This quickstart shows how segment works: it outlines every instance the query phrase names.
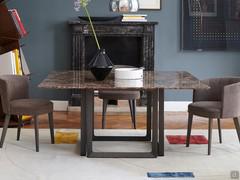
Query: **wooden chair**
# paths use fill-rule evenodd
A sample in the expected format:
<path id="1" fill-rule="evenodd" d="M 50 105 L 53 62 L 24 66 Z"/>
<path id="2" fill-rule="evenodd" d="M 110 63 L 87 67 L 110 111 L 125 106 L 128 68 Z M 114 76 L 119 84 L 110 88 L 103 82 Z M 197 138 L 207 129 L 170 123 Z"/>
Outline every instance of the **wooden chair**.
<path id="1" fill-rule="evenodd" d="M 203 80 L 202 82 L 209 85 L 211 89 L 203 90 L 194 90 L 193 97 L 193 103 L 189 104 L 188 109 L 189 116 L 188 119 L 188 124 L 187 137 L 186 146 L 189 147 L 193 116 L 194 115 L 205 117 L 209 118 L 208 137 L 208 155 L 212 154 L 211 153 L 212 129 L 213 119 L 216 118 L 218 123 L 219 139 L 220 143 L 222 143 L 222 137 L 220 119 L 225 118 L 233 118 L 238 137 L 240 142 L 240 118 L 239 120 L 240 114 L 240 78 L 236 77 L 231 77 L 229 78 L 218 78 Z"/>
<path id="2" fill-rule="evenodd" d="M 7 131 L 11 115 L 17 115 L 19 118 L 17 134 L 17 140 L 19 140 L 20 136 L 22 121 L 22 115 L 32 115 L 34 120 L 35 133 L 36 151 L 39 152 L 39 140 L 38 119 L 38 115 L 48 113 L 50 130 L 51 139 L 51 143 L 54 144 L 54 136 L 53 113 L 53 103 L 48 100 L 38 99 L 30 99 L 29 97 L 28 82 L 28 78 L 24 76 L 10 75 L 4 75 L 0 77 L 0 93 L 3 109 L 5 116 L 5 120 L 0 143 L 0 148 L 2 148 Z"/>

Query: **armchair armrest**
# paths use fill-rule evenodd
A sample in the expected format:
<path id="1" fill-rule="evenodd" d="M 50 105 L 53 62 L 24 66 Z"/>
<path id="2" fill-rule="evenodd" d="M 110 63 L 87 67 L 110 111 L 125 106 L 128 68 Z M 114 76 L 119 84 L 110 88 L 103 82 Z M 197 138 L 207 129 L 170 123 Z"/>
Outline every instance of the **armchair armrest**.
<path id="1" fill-rule="evenodd" d="M 230 118 L 239 117 L 240 115 L 240 83 L 236 83 L 229 85 L 225 86 L 223 91 L 222 106 L 222 117 L 225 118 Z"/>

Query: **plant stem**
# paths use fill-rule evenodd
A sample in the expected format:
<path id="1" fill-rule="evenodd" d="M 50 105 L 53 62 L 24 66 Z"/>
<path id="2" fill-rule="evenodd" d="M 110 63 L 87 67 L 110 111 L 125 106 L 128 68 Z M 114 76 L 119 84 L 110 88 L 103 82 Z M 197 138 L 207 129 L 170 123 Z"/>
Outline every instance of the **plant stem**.
<path id="1" fill-rule="evenodd" d="M 84 8 L 87 15 L 92 29 L 96 43 L 99 50 L 100 50 L 100 47 L 99 42 L 96 35 L 95 29 L 94 29 L 92 21 L 90 15 L 86 6 Z"/>

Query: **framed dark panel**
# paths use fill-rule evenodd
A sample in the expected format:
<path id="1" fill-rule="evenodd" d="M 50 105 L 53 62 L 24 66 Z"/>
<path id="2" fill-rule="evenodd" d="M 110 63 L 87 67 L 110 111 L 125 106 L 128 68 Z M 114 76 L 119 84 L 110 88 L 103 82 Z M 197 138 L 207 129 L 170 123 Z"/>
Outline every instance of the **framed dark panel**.
<path id="1" fill-rule="evenodd" d="M 198 16 L 213 17 L 217 16 L 217 0 L 188 0 L 188 4 L 189 8 L 188 8 L 190 17 L 191 16 Z"/>
<path id="2" fill-rule="evenodd" d="M 182 0 L 182 7 L 181 38 L 181 50 L 198 50 L 200 51 L 205 50 L 229 50 L 236 51 L 240 50 L 240 0 Z"/>

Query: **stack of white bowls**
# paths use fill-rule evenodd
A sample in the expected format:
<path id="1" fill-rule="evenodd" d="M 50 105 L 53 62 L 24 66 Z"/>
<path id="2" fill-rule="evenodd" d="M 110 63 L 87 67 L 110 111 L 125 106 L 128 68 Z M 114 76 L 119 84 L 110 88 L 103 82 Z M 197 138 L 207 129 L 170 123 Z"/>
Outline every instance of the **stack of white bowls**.
<path id="1" fill-rule="evenodd" d="M 116 68 L 115 71 L 115 86 L 118 87 L 142 87 L 143 85 L 143 72 L 144 68 Z"/>

